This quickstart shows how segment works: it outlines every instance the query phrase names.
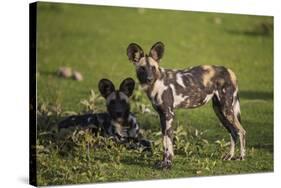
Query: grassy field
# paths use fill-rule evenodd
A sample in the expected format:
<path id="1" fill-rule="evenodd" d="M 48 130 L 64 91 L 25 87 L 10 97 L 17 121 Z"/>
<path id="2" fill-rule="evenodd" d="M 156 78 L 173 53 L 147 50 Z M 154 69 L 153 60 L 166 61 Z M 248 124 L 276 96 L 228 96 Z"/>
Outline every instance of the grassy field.
<path id="1" fill-rule="evenodd" d="M 192 12 L 176 11 L 165 11 L 149 9 L 118 8 L 95 6 L 39 3 L 38 11 L 37 92 L 38 102 L 37 113 L 38 117 L 37 162 L 38 171 L 37 179 L 39 185 L 134 180 L 152 179 L 250 173 L 273 171 L 273 26 L 273 17 Z M 242 123 L 247 132 L 247 157 L 245 161 L 220 161 L 221 156 L 228 150 L 229 137 L 226 131 L 219 123 L 210 104 L 194 110 L 177 110 L 175 125 L 175 150 L 176 154 L 173 168 L 169 170 L 161 170 L 155 169 L 153 164 L 161 158 L 160 129 L 158 117 L 153 113 L 151 105 L 142 91 L 138 87 L 132 100 L 132 109 L 136 114 L 147 138 L 154 141 L 154 150 L 152 154 L 142 152 L 138 150 L 129 150 L 110 141 L 99 137 L 94 138 L 86 132 L 75 132 L 67 137 L 55 132 L 57 123 L 63 116 L 73 113 L 82 113 L 90 110 L 104 111 L 104 100 L 90 93 L 91 89 L 98 95 L 97 84 L 101 78 L 111 79 L 117 86 L 125 78 L 129 76 L 136 80 L 134 66 L 127 60 L 126 49 L 129 43 L 137 42 L 147 50 L 157 41 L 162 41 L 166 46 L 166 51 L 160 66 L 167 68 L 183 68 L 196 65 L 207 64 L 224 65 L 235 71 L 239 81 L 240 96 L 242 115 Z M 84 80 L 80 82 L 69 79 L 62 79 L 57 76 L 56 72 L 60 66 L 68 66 L 83 73 Z M 142 108 L 151 109 L 152 113 L 141 113 Z"/>

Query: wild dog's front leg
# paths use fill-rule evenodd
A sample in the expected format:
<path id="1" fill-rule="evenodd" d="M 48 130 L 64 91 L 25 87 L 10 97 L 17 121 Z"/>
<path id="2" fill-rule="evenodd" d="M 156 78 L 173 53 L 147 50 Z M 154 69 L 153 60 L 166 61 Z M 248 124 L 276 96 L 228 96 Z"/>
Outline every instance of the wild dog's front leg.
<path id="1" fill-rule="evenodd" d="M 158 163 L 157 166 L 160 168 L 171 168 L 172 164 L 172 159 L 174 155 L 173 148 L 173 140 L 172 142 L 173 136 L 173 131 L 172 127 L 173 117 L 173 112 L 169 111 L 170 112 L 164 112 L 159 113 L 160 117 L 161 126 L 163 143 L 163 160 Z"/>

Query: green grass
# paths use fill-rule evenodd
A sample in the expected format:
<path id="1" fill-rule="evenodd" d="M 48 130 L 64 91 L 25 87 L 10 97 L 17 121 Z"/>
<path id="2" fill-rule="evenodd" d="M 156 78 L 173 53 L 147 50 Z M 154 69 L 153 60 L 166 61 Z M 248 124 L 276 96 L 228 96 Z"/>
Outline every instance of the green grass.
<path id="1" fill-rule="evenodd" d="M 273 50 L 272 17 L 224 14 L 125 8 L 63 4 L 57 4 L 39 3 L 38 15 L 37 88 L 38 101 L 40 105 L 47 104 L 46 108 L 37 112 L 43 114 L 38 122 L 38 174 L 37 178 L 40 185 L 53 184 L 78 183 L 169 178 L 196 176 L 250 173 L 273 171 Z M 173 168 L 169 170 L 157 170 L 152 166 L 161 157 L 161 146 L 156 142 L 154 155 L 148 156 L 138 151 L 127 150 L 119 146 L 114 146 L 112 150 L 106 150 L 107 146 L 100 148 L 91 147 L 89 159 L 85 147 L 68 138 L 70 145 L 66 150 L 71 154 L 61 155 L 61 143 L 52 137 L 46 136 L 45 132 L 55 127 L 57 122 L 61 117 L 61 112 L 72 111 L 79 113 L 85 110 L 85 106 L 79 101 L 88 99 L 91 89 L 98 93 L 97 87 L 98 81 L 102 78 L 109 78 L 118 86 L 123 79 L 129 76 L 136 80 L 134 66 L 127 60 L 126 49 L 129 43 L 137 42 L 147 51 L 155 41 L 162 41 L 166 46 L 166 51 L 160 66 L 167 68 L 183 68 L 203 64 L 210 64 L 223 65 L 232 69 L 238 77 L 242 115 L 242 123 L 247 132 L 247 159 L 243 161 L 221 161 L 220 158 L 228 149 L 225 142 L 230 141 L 225 129 L 220 126 L 210 104 L 194 110 L 176 110 L 176 116 L 175 127 L 183 127 L 183 132 L 188 132 L 188 136 L 179 136 L 184 142 L 178 144 L 181 148 L 177 150 Z M 143 104 L 152 110 L 151 106 L 144 93 L 137 90 L 139 98 L 132 100 L 133 111 L 137 114 L 138 119 L 148 138 L 158 142 L 161 136 L 154 134 L 160 131 L 158 117 L 150 113 L 140 113 L 138 105 Z M 85 81 L 79 82 L 69 79 L 62 79 L 56 76 L 56 70 L 62 66 L 69 66 L 81 72 Z M 104 101 L 100 100 L 95 106 L 99 111 L 104 110 Z M 204 135 L 195 137 L 195 129 Z M 201 142 L 206 139 L 209 143 Z M 185 146 L 190 143 L 190 147 Z"/>

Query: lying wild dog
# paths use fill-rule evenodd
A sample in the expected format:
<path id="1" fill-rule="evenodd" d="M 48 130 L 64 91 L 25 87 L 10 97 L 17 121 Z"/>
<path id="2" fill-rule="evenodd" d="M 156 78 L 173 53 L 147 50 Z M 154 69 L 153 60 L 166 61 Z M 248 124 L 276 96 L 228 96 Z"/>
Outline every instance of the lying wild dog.
<path id="1" fill-rule="evenodd" d="M 169 168 L 172 164 L 171 160 L 174 155 L 172 137 L 173 133 L 172 124 L 174 117 L 174 109 L 179 108 L 195 108 L 205 104 L 212 98 L 214 111 L 222 124 L 227 129 L 231 136 L 230 152 L 223 157 L 224 160 L 229 160 L 234 159 L 235 147 L 238 136 L 240 140 L 240 157 L 236 159 L 244 160 L 245 154 L 245 136 L 246 132 L 241 125 L 239 100 L 238 95 L 238 88 L 236 76 L 231 70 L 222 66 L 203 65 L 181 70 L 164 69 L 159 66 L 160 60 L 163 56 L 164 52 L 164 45 L 162 42 L 158 42 L 153 45 L 148 55 L 147 56 L 138 44 L 132 43 L 127 47 L 127 55 L 129 59 L 135 66 L 138 79 L 141 85 L 151 102 L 154 108 L 159 114 L 163 139 L 163 147 L 164 149 L 163 160 L 158 163 L 158 166 L 162 168 Z"/>
<path id="2" fill-rule="evenodd" d="M 67 118 L 62 121 L 58 124 L 59 129 L 72 127 L 76 127 L 87 128 L 91 129 L 93 133 L 97 134 L 98 132 L 101 136 L 108 137 L 113 137 L 117 142 L 125 143 L 133 141 L 134 145 L 130 145 L 130 147 L 143 147 L 149 150 L 151 149 L 151 142 L 147 140 L 143 139 L 141 134 L 139 131 L 140 129 L 135 116 L 130 110 L 129 98 L 132 94 L 134 89 L 135 83 L 132 78 L 126 78 L 120 85 L 119 90 L 115 90 L 113 83 L 108 79 L 104 79 L 100 80 L 99 85 L 99 90 L 101 94 L 106 100 L 106 106 L 108 112 L 102 113 L 89 114 L 81 115 L 74 115 Z"/>

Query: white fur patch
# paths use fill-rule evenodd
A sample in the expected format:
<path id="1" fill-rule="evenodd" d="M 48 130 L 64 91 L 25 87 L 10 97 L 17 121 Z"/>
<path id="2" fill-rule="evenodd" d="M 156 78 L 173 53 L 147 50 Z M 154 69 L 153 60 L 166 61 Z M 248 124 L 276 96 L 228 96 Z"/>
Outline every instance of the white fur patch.
<path id="1" fill-rule="evenodd" d="M 174 99 L 173 107 L 176 107 L 186 100 L 188 97 L 189 96 L 183 96 L 182 94 L 178 95 L 176 93 L 175 88 L 173 84 L 170 84 L 170 88 L 171 87 Z"/>
<path id="2" fill-rule="evenodd" d="M 237 118 L 238 114 L 241 114 L 240 109 L 240 105 L 238 100 L 236 100 L 236 101 L 233 108 L 234 113 Z"/>
<path id="3" fill-rule="evenodd" d="M 204 102 L 205 103 L 206 103 L 213 97 L 214 93 L 210 93 L 212 94 L 209 94 L 205 97 Z"/>
<path id="4" fill-rule="evenodd" d="M 154 104 L 161 104 L 163 103 L 162 99 L 162 95 L 164 91 L 168 88 L 164 83 L 163 80 L 156 80 L 154 84 L 153 89 L 150 95 L 151 98 Z M 157 97 L 156 101 L 155 101 L 154 97 L 155 99 L 155 97 L 157 93 Z"/>
<path id="5" fill-rule="evenodd" d="M 183 74 L 186 76 L 192 76 L 194 75 L 189 72 L 184 72 Z"/>
<path id="6" fill-rule="evenodd" d="M 169 119 L 171 120 L 166 121 L 166 130 L 167 130 L 172 127 L 172 123 L 173 119 Z"/>
<path id="7" fill-rule="evenodd" d="M 220 97 L 217 89 L 214 93 L 220 102 Z"/>
<path id="8" fill-rule="evenodd" d="M 238 90 L 237 87 L 233 94 L 233 99 L 232 106 L 234 106 L 236 101 L 234 100 L 237 96 Z"/>
<path id="9" fill-rule="evenodd" d="M 128 136 L 126 135 L 125 135 L 123 131 L 122 130 L 122 125 L 117 122 L 113 121 L 111 121 L 112 124 L 115 128 L 116 133 L 120 135 L 121 136 Z"/>
<path id="10" fill-rule="evenodd" d="M 172 156 L 174 156 L 173 147 L 172 141 L 171 138 L 170 138 L 167 136 L 163 136 L 163 140 L 164 148 L 167 148 L 168 149 L 168 153 Z"/>
<path id="11" fill-rule="evenodd" d="M 181 86 L 184 88 L 186 87 L 184 83 L 183 82 L 182 78 L 182 74 L 178 73 L 176 75 L 176 82 Z"/>
<path id="12" fill-rule="evenodd" d="M 171 116 L 174 116 L 174 113 L 171 109 L 171 107 L 168 107 L 169 113 L 173 115 Z"/>
<path id="13" fill-rule="evenodd" d="M 236 88 L 235 92 L 233 94 L 233 103 L 232 103 L 234 114 L 237 118 L 238 114 L 242 113 L 240 111 L 240 106 L 239 102 L 237 98 L 238 88 Z"/>
<path id="14" fill-rule="evenodd" d="M 233 157 L 235 152 L 235 142 L 230 134 L 230 141 L 231 139 L 230 146 L 230 153 L 231 157 Z"/>

